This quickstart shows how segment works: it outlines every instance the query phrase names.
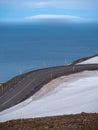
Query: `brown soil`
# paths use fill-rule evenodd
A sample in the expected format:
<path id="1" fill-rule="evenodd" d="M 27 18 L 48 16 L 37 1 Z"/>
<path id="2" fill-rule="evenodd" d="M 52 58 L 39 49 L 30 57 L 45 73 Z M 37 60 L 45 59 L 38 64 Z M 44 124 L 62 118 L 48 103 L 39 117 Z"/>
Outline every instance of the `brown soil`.
<path id="1" fill-rule="evenodd" d="M 0 84 L 0 90 L 4 89 L 3 88 L 8 86 L 12 81 L 16 80 L 17 77 L 15 77 L 5 82 Z"/>
<path id="2" fill-rule="evenodd" d="M 0 89 L 1 91 L 3 87 L 8 87 L 6 86 L 14 80 L 14 79 L 15 78 L 11 79 L 5 82 L 6 83 L 1 83 L 0 85 Z"/>
<path id="3" fill-rule="evenodd" d="M 0 130 L 98 130 L 98 114 L 96 113 L 88 113 L 90 114 L 84 113 L 80 113 L 82 114 L 72 115 L 57 116 L 51 117 L 40 118 L 30 119 L 22 119 L 9 121 L 4 123 L 0 123 Z"/>

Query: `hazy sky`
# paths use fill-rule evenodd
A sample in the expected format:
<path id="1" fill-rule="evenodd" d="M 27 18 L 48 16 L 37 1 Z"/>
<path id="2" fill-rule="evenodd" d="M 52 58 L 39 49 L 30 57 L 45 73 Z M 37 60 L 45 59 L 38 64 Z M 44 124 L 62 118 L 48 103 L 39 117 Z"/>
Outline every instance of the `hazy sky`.
<path id="1" fill-rule="evenodd" d="M 0 21 L 25 21 L 27 19 L 46 19 L 73 19 L 80 20 L 80 21 L 84 19 L 90 21 L 98 21 L 98 0 L 0 0 Z"/>

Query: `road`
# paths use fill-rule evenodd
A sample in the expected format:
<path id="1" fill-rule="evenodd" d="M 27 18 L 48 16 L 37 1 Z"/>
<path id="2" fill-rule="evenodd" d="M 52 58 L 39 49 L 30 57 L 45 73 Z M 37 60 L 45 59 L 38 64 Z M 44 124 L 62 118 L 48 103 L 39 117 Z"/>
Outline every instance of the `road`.
<path id="1" fill-rule="evenodd" d="M 67 75 L 83 71 L 88 70 L 98 70 L 98 64 L 88 64 L 86 65 L 76 65 L 72 66 L 72 65 L 63 66 L 51 67 L 43 69 L 41 69 L 29 72 L 22 75 L 18 76 L 12 80 L 12 83 L 10 83 L 7 90 L 3 92 L 4 93 L 0 95 L 0 112 L 17 104 L 23 101 L 34 94 L 43 87 L 43 85 L 47 84 L 50 81 L 58 77 L 65 75 Z"/>

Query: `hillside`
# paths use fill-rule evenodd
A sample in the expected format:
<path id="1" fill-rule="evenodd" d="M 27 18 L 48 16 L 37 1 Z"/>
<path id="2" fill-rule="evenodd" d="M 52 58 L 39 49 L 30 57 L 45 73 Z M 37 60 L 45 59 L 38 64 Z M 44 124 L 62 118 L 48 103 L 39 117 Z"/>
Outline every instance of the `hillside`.
<path id="1" fill-rule="evenodd" d="M 96 55 L 91 57 L 86 60 L 79 62 L 75 62 L 75 64 L 70 65 L 66 66 L 50 68 L 43 69 L 36 71 L 28 73 L 22 77 L 20 76 L 11 80 L 10 80 L 9 84 L 14 83 L 14 80 L 17 79 L 15 83 L 15 88 L 11 86 L 12 90 L 13 91 L 8 91 L 10 97 L 10 92 L 13 96 L 9 99 L 7 98 L 8 94 L 4 93 L 7 95 L 2 95 L 0 99 L 1 104 L 0 103 L 1 110 L 6 108 L 6 102 L 7 104 L 11 100 L 12 107 L 9 108 L 0 112 L 0 125 L 0 130 L 33 130 L 31 129 L 38 130 L 97 130 L 98 128 L 98 93 L 97 95 L 98 89 L 98 67 L 97 62 L 98 56 Z M 15 105 L 13 104 L 16 99 L 16 102 L 18 98 L 19 102 L 21 99 L 27 91 L 33 90 L 33 88 L 36 83 L 39 84 L 36 86 L 42 86 L 34 93 L 25 100 L 20 102 Z M 16 94 L 14 96 L 13 93 L 14 90 L 18 90 Z M 26 91 L 22 92 L 25 89 L 26 86 Z M 20 97 L 17 95 L 21 93 Z M 5 105 L 5 108 L 1 106 Z M 4 96 L 5 99 L 3 99 L 3 96 Z M 2 101 L 5 100 L 5 102 Z M 52 71 L 52 76 L 51 74 Z"/>
<path id="2" fill-rule="evenodd" d="M 58 116 L 52 117 L 39 118 L 31 119 L 23 119 L 15 120 L 3 123 L 0 123 L 0 130 L 98 130 L 98 114 L 94 113 L 93 114 L 81 113 L 83 114 L 71 115 Z"/>
<path id="3" fill-rule="evenodd" d="M 92 63 L 90 64 L 98 63 L 98 54 L 97 54 L 90 56 L 81 58 L 74 61 L 73 61 L 71 65 L 82 64 L 87 63 L 85 64 L 89 63 L 88 64 Z"/>

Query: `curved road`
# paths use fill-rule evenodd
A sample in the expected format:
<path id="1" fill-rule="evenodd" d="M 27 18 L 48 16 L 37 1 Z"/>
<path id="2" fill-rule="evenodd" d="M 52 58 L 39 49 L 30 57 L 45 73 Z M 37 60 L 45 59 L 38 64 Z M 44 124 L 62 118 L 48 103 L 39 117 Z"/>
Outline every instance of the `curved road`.
<path id="1" fill-rule="evenodd" d="M 23 101 L 34 94 L 46 84 L 50 81 L 58 77 L 65 75 L 67 75 L 79 72 L 86 70 L 98 70 L 98 64 L 88 64 L 86 65 L 77 65 L 71 66 L 73 65 L 63 66 L 53 67 L 42 69 L 37 70 L 29 72 L 20 76 L 18 76 L 12 80 L 12 84 L 11 82 L 8 87 L 10 89 L 7 89 L 4 93 L 0 95 L 0 111 L 2 111 L 19 103 Z"/>

